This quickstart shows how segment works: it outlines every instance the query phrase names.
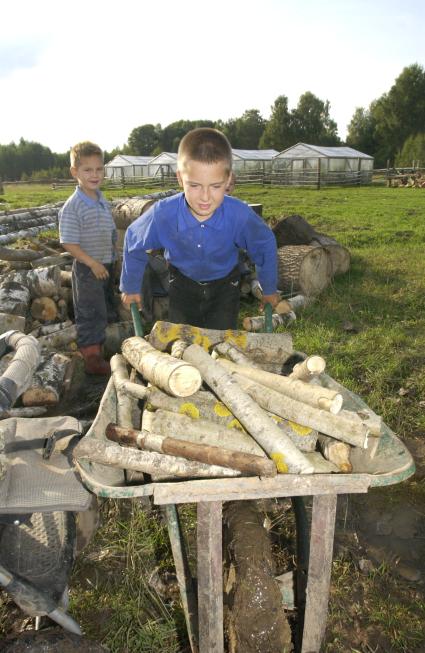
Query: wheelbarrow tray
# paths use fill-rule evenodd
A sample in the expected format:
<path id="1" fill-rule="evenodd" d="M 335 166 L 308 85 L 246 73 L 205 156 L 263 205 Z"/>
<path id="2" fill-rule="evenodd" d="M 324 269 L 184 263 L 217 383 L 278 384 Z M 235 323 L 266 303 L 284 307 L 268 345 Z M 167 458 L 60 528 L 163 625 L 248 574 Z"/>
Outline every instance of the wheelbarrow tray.
<path id="1" fill-rule="evenodd" d="M 279 474 L 274 478 L 245 477 L 209 479 L 162 481 L 137 485 L 126 485 L 124 471 L 113 467 L 82 461 L 77 464 L 81 476 L 88 489 L 99 496 L 111 498 L 128 498 L 153 495 L 155 502 L 166 503 L 185 502 L 183 497 L 187 494 L 186 502 L 197 500 L 198 491 L 208 496 L 208 500 L 214 500 L 216 495 L 225 500 L 230 500 L 240 493 L 240 498 L 256 498 L 260 496 L 283 496 L 289 494 L 308 495 L 311 488 L 322 488 L 324 493 L 341 493 L 343 485 L 347 487 L 346 492 L 355 491 L 355 487 L 364 488 L 390 485 L 398 483 L 412 475 L 415 470 L 413 458 L 403 443 L 387 425 L 383 424 L 378 446 L 373 458 L 369 450 L 356 447 L 352 449 L 351 460 L 353 467 L 353 473 L 315 474 L 311 475 Z M 114 382 L 110 379 L 100 403 L 97 414 L 90 428 L 84 437 L 106 440 L 105 430 L 108 423 L 117 421 L 117 399 Z M 359 396 L 342 386 L 329 376 L 322 374 L 322 381 L 327 387 L 338 390 L 344 397 L 344 408 L 357 411 L 368 407 Z M 172 489 L 172 501 L 165 500 L 168 493 L 165 488 Z"/>

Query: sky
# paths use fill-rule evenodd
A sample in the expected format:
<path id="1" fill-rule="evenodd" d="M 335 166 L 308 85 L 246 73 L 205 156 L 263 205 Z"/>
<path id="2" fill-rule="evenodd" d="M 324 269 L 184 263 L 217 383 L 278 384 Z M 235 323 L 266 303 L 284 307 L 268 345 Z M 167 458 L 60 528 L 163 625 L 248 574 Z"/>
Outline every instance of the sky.
<path id="1" fill-rule="evenodd" d="M 300 96 L 307 91 L 330 103 L 330 116 L 337 122 L 339 135 L 343 140 L 356 107 L 367 108 L 372 101 L 388 91 L 405 66 L 415 63 L 425 66 L 425 2 L 420 0 L 299 0 L 103 0 L 14 0 L 1 6 L 0 55 L 0 145 L 21 139 L 42 143 L 55 152 L 65 152 L 77 141 L 92 140 L 108 151 L 124 145 L 133 129 L 147 123 L 166 125 L 181 119 L 227 119 L 240 117 L 246 110 L 257 109 L 265 119 L 269 119 L 272 105 L 279 95 L 287 95 L 290 109 L 297 105 Z"/>

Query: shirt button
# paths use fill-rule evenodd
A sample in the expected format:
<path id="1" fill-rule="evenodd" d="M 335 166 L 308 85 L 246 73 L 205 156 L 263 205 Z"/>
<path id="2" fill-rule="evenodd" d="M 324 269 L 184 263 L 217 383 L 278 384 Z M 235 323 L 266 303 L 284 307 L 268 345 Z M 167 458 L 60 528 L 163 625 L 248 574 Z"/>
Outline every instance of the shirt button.
<path id="1" fill-rule="evenodd" d="M 200 248 L 201 246 L 201 244 L 198 244 L 197 247 Z"/>
<path id="2" fill-rule="evenodd" d="M 202 223 L 201 228 L 204 228 L 205 225 L 204 226 Z"/>

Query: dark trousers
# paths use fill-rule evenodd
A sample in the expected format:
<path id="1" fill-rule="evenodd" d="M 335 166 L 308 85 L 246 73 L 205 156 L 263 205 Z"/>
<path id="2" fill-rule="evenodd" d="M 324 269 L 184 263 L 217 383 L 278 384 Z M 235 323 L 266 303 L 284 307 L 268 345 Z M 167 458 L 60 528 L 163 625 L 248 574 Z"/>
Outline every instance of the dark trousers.
<path id="1" fill-rule="evenodd" d="M 72 268 L 72 286 L 75 320 L 77 331 L 77 343 L 79 347 L 85 347 L 94 344 L 101 344 L 105 339 L 105 330 L 108 323 L 117 319 L 113 290 L 113 280 L 114 264 L 104 264 L 109 273 L 109 277 L 103 280 L 96 278 L 89 267 L 84 264 L 74 260 Z"/>
<path id="2" fill-rule="evenodd" d="M 230 274 L 223 278 L 209 282 L 196 282 L 185 276 L 176 268 L 170 265 L 169 306 L 169 318 L 171 322 L 189 324 L 194 326 L 215 329 L 237 329 L 240 298 L 240 271 L 238 266 L 234 268 Z"/>

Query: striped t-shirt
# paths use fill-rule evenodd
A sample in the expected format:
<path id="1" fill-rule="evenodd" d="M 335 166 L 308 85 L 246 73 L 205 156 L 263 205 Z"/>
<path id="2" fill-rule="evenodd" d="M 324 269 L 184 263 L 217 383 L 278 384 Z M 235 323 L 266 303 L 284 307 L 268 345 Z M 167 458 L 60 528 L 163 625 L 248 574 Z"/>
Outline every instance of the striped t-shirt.
<path id="1" fill-rule="evenodd" d="M 90 198 L 77 186 L 75 192 L 67 200 L 59 213 L 59 224 L 60 242 L 67 244 L 78 244 L 88 254 L 96 260 L 104 264 L 111 263 L 114 259 L 114 246 L 117 236 L 115 224 L 108 203 L 99 190 L 97 200 Z"/>

